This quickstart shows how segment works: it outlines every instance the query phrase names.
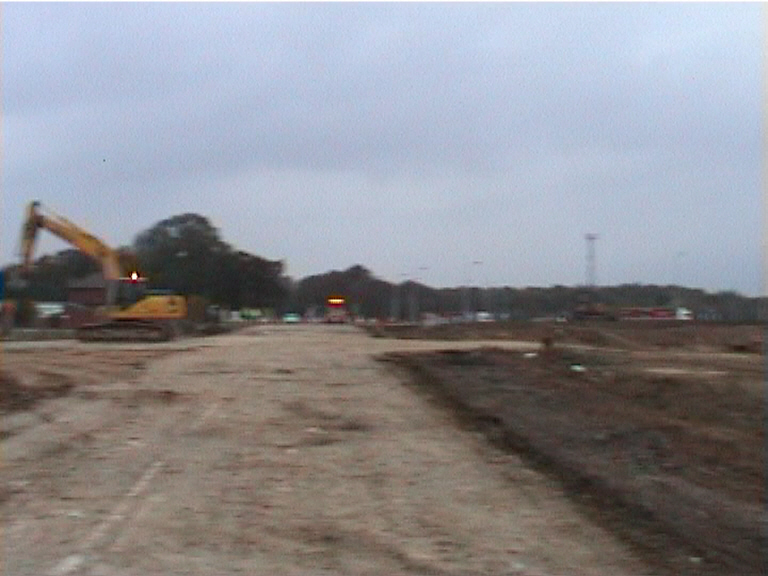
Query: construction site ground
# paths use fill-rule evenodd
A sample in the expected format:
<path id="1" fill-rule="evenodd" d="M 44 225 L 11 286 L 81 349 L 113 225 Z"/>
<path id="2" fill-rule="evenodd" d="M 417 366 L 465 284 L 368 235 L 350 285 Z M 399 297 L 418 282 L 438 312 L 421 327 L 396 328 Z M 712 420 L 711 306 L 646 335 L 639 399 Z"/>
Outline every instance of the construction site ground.
<path id="1" fill-rule="evenodd" d="M 467 426 L 483 432 L 497 447 L 523 456 L 526 461 L 560 481 L 574 501 L 581 502 L 591 516 L 623 538 L 658 571 L 673 574 L 765 574 L 764 558 L 768 558 L 761 531 L 764 517 L 764 453 L 765 384 L 761 327 L 661 321 L 654 323 L 597 322 L 569 324 L 448 325 L 426 329 L 404 326 L 387 328 L 385 332 L 403 338 L 429 337 L 433 339 L 496 338 L 501 342 L 512 337 L 539 340 L 543 345 L 537 353 L 520 354 L 496 347 L 414 354 L 391 354 L 388 359 L 408 369 L 420 389 L 428 391 Z"/>
<path id="2" fill-rule="evenodd" d="M 249 327 L 233 334 L 144 345 L 78 343 L 74 341 L 5 343 L 2 352 L 2 478 L 0 500 L 3 574 L 157 575 L 162 574 L 489 574 L 556 575 L 726 574 L 735 566 L 756 574 L 753 528 L 762 509 L 762 436 L 762 361 L 759 328 L 729 333 L 723 341 L 675 345 L 635 335 L 600 329 L 580 335 L 558 328 L 465 328 L 449 334 L 429 329 L 382 328 L 369 333 L 351 326 L 292 325 Z M 673 523 L 667 538 L 657 530 L 662 521 L 620 496 L 637 490 L 652 508 L 663 502 L 658 483 L 690 503 L 714 496 L 715 505 Z M 712 555 L 679 535 L 687 525 L 709 543 L 713 534 L 699 526 L 709 524 L 747 534 L 742 543 L 724 536 Z M 641 427 L 657 425 L 656 414 L 675 404 L 681 406 L 656 437 Z M 595 429 L 596 413 L 607 422 L 604 429 Z M 704 443 L 717 447 L 700 460 Z M 648 536 L 648 546 L 638 546 L 638 533 Z M 578 471 L 570 483 L 562 470 Z M 609 453 L 616 466 L 603 465 Z M 626 529 L 639 522 L 639 533 Z"/>

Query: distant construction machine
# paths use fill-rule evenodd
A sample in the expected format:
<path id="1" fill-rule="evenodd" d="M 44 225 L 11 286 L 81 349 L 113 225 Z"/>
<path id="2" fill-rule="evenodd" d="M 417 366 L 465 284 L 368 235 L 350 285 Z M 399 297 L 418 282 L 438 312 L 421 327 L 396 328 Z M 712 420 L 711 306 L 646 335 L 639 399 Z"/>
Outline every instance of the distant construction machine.
<path id="1" fill-rule="evenodd" d="M 68 220 L 47 210 L 43 211 L 39 202 L 35 201 L 28 205 L 22 231 L 21 247 L 22 271 L 26 273 L 31 269 L 36 240 L 40 229 L 45 229 L 101 263 L 106 291 L 106 306 L 99 310 L 100 320 L 77 328 L 77 338 L 86 341 L 164 341 L 173 338 L 180 322 L 187 318 L 187 303 L 184 297 L 177 295 L 147 293 L 145 280 L 134 270 L 127 276 L 122 276 L 117 252 L 102 241 Z"/>

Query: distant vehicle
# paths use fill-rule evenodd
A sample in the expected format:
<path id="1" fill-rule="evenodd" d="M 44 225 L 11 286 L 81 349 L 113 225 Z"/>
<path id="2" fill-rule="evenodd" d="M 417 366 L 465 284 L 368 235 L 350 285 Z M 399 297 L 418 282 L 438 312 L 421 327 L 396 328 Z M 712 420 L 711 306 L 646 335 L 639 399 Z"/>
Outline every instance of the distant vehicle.
<path id="1" fill-rule="evenodd" d="M 282 319 L 283 323 L 293 324 L 294 323 L 301 323 L 302 318 L 299 314 L 295 313 L 285 313 Z"/>
<path id="2" fill-rule="evenodd" d="M 680 307 L 676 308 L 666 307 L 629 307 L 619 310 L 619 318 L 626 320 L 683 320 L 687 321 L 695 319 L 692 311 L 686 308 Z"/>
<path id="3" fill-rule="evenodd" d="M 676 310 L 676 320 L 684 320 L 689 321 L 694 319 L 694 315 L 691 310 L 683 307 L 678 307 Z"/>
<path id="4" fill-rule="evenodd" d="M 571 317 L 574 320 L 609 320 L 613 321 L 618 319 L 619 317 L 615 310 L 601 303 L 594 303 L 586 301 L 578 305 L 572 312 Z"/>
<path id="5" fill-rule="evenodd" d="M 327 299 L 325 321 L 327 323 L 345 323 L 349 321 L 349 316 L 346 304 L 346 298 L 339 296 L 332 296 Z"/>
<path id="6" fill-rule="evenodd" d="M 263 319 L 264 315 L 261 310 L 257 309 L 249 308 L 241 308 L 239 312 L 240 318 L 246 321 Z"/>

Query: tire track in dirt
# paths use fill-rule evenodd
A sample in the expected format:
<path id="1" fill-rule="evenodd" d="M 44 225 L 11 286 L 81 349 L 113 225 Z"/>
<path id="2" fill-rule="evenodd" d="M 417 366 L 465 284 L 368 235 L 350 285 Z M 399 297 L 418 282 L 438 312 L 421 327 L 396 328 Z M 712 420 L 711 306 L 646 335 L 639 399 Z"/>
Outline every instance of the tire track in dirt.
<path id="1" fill-rule="evenodd" d="M 63 576 L 83 569 L 90 551 L 100 544 L 110 531 L 117 528 L 120 523 L 125 521 L 133 508 L 137 507 L 136 501 L 144 492 L 156 474 L 165 463 L 161 461 L 154 461 L 118 503 L 108 516 L 98 524 L 76 548 L 77 552 L 66 557 L 61 561 L 49 572 L 49 576 Z"/>

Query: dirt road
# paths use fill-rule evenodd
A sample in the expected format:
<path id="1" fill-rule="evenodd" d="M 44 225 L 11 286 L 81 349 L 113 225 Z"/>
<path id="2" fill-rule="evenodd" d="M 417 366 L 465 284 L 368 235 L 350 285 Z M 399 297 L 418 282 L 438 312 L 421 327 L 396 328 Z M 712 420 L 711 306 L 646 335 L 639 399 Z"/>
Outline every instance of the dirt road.
<path id="1" fill-rule="evenodd" d="M 456 427 L 453 418 L 401 383 L 399 376 L 373 358 L 382 352 L 464 346 L 468 344 L 374 339 L 349 326 L 260 327 L 229 335 L 152 347 L 58 343 L 56 348 L 5 348 L 2 368 L 21 383 L 48 389 L 47 399 L 12 409 L 4 416 L 0 505 L 3 545 L 2 574 L 148 575 L 153 574 L 572 574 L 597 575 L 646 574 L 646 569 L 616 539 L 581 516 L 552 482 L 486 445 L 481 437 Z"/>

